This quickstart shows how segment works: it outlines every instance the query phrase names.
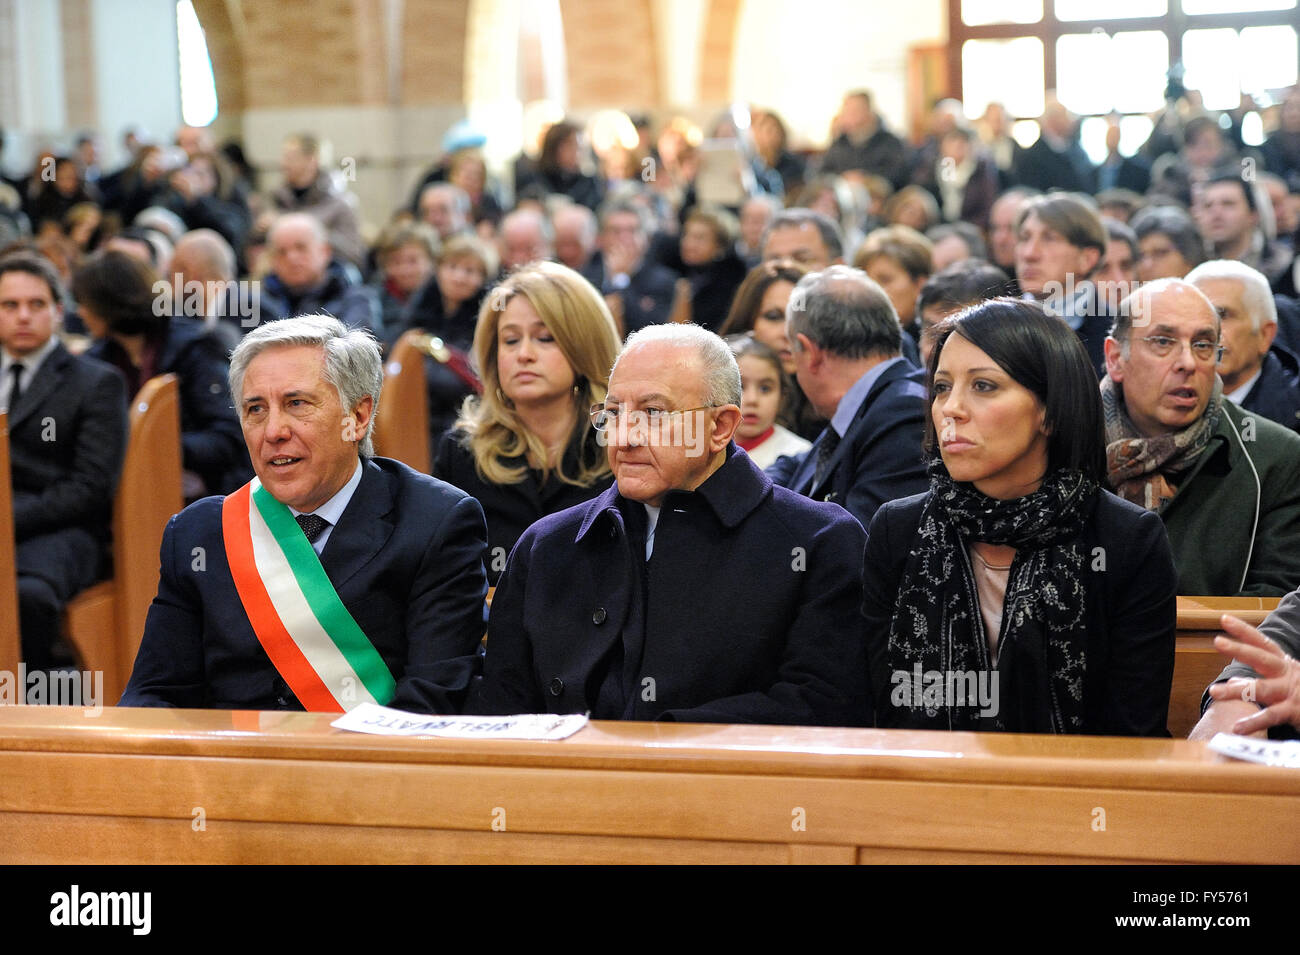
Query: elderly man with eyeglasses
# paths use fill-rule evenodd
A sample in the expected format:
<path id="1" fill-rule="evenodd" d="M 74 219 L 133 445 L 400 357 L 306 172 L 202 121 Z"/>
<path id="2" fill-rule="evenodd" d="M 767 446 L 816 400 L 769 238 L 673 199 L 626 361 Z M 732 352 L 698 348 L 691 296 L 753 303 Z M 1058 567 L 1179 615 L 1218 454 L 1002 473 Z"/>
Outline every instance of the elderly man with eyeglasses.
<path id="1" fill-rule="evenodd" d="M 1165 522 L 1179 574 L 1179 594 L 1191 595 L 1281 596 L 1300 586 L 1300 436 L 1262 416 L 1247 412 L 1226 398 L 1215 366 L 1222 353 L 1220 314 L 1200 289 L 1180 279 L 1153 281 L 1125 299 L 1105 345 L 1107 375 L 1102 384 L 1110 483 L 1121 497 L 1159 513 Z"/>
<path id="2" fill-rule="evenodd" d="M 864 531 L 838 504 L 811 501 L 774 484 L 731 440 L 740 421 L 741 375 L 730 349 L 719 337 L 695 325 L 656 325 L 634 332 L 611 372 L 606 401 L 593 410 L 592 421 L 605 443 L 616 484 L 596 499 L 544 518 L 523 533 L 510 557 L 493 599 L 482 683 L 470 708 L 485 715 L 527 712 L 588 713 L 596 719 L 860 726 L 869 720 L 861 610 Z"/>

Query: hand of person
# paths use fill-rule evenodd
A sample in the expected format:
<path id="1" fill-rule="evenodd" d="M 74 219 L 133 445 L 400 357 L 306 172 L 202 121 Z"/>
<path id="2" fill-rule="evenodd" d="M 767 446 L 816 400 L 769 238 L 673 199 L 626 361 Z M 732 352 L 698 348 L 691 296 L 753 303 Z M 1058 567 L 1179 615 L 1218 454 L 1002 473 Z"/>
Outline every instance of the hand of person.
<path id="1" fill-rule="evenodd" d="M 639 254 L 635 244 L 631 241 L 616 237 L 609 243 L 605 253 L 605 265 L 607 278 L 621 274 L 632 275 L 638 262 Z"/>
<path id="2" fill-rule="evenodd" d="M 1282 723 L 1300 727 L 1300 661 L 1287 655 L 1278 645 L 1258 630 L 1235 617 L 1226 614 L 1221 617 L 1221 626 L 1228 635 L 1215 637 L 1215 649 L 1254 669 L 1261 676 L 1252 679 L 1236 678 L 1209 687 L 1209 694 L 1216 701 L 1238 701 L 1257 704 L 1265 709 L 1239 719 L 1232 726 L 1232 732 L 1244 736 Z"/>
<path id="3" fill-rule="evenodd" d="M 169 184 L 182 198 L 186 203 L 194 201 L 196 191 L 194 180 L 187 169 L 181 169 L 172 173 L 169 179 Z"/>

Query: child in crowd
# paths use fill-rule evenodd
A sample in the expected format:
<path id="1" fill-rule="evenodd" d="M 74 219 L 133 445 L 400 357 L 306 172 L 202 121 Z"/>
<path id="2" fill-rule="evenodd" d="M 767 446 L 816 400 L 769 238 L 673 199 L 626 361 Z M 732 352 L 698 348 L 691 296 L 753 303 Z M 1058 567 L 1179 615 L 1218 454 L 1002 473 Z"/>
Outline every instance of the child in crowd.
<path id="1" fill-rule="evenodd" d="M 782 456 L 802 454 L 812 446 L 809 442 L 776 423 L 777 414 L 795 386 L 784 373 L 780 356 L 769 346 L 747 334 L 727 338 L 740 367 L 742 382 L 742 421 L 736 432 L 735 441 L 760 467 L 765 468 Z"/>

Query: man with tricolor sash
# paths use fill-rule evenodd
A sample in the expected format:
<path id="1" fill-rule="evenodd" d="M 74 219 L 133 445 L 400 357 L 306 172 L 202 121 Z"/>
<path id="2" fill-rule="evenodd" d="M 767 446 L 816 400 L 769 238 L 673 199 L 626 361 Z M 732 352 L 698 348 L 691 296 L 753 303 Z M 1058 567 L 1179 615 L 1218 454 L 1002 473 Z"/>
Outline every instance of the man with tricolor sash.
<path id="1" fill-rule="evenodd" d="M 265 324 L 245 337 L 231 355 L 230 384 L 257 477 L 232 495 L 202 499 L 172 518 L 163 537 L 160 579 L 132 676 L 120 705 L 345 712 L 363 701 L 422 712 L 458 712 L 476 672 L 486 584 L 481 558 L 487 533 L 480 505 L 459 490 L 389 459 L 374 457 L 370 429 L 382 382 L 381 357 L 373 337 L 327 316 L 305 316 Z"/>

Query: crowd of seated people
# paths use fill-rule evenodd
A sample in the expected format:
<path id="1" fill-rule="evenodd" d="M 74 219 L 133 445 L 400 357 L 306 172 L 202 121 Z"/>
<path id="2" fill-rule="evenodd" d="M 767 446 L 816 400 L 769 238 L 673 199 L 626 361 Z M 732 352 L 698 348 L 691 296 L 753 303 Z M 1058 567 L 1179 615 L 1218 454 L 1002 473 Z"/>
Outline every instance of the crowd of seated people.
<path id="1" fill-rule="evenodd" d="M 468 663 L 461 632 L 444 661 L 430 648 L 402 648 L 408 668 L 453 667 L 455 693 L 399 693 L 437 710 L 519 706 L 632 718 L 725 719 L 1154 735 L 1165 732 L 1175 595 L 1282 597 L 1300 587 L 1300 307 L 1295 300 L 1300 259 L 1300 88 L 1264 116 L 1264 145 L 1247 146 L 1239 122 L 1194 109 L 1126 157 L 1113 123 L 1099 164 L 1081 146 L 1078 119 L 1050 97 L 1036 142 L 1022 147 L 999 108 L 972 124 L 956 100 L 937 103 L 916 143 L 891 132 L 866 90 L 845 95 L 823 154 L 795 152 L 784 119 L 758 107 L 735 137 L 744 194 L 719 200 L 704 177 L 703 131 L 678 116 L 659 128 L 638 116 L 639 145 L 596 155 L 577 120 L 553 122 L 499 179 L 484 160 L 485 137 L 460 124 L 401 210 L 363 209 L 314 133 L 284 138 L 278 187 L 267 191 L 202 129 L 180 128 L 172 145 L 135 139 L 125 167 L 104 175 L 89 151 L 39 154 L 31 176 L 0 192 L 1 254 L 41 255 L 62 272 L 57 309 L 73 348 L 115 368 L 127 396 L 163 370 L 180 374 L 187 497 L 239 492 L 252 472 L 299 519 L 362 486 L 370 502 L 413 476 L 350 469 L 381 395 L 325 377 L 357 431 L 309 495 L 293 489 L 314 474 L 307 417 L 285 412 L 279 457 L 255 416 L 277 417 L 268 394 L 239 394 L 251 379 L 272 393 L 302 370 L 275 357 L 342 341 L 368 364 L 412 328 L 439 339 L 426 358 L 433 475 L 461 492 L 428 507 L 462 518 L 456 556 L 475 550 L 497 595 L 484 660 Z M 899 673 L 976 672 L 1003 681 L 998 713 L 902 692 Z M 228 703 L 307 705 L 297 688 L 272 681 L 238 686 Z M 724 611 L 692 620 L 669 604 L 710 605 L 702 589 L 735 572 Z M 142 672 L 155 687 L 175 677 L 157 634 Z M 374 349 L 344 332 L 280 322 L 310 313 L 368 332 Z M 176 594 L 221 601 L 163 569 L 173 626 Z M 243 370 L 227 375 L 252 330 L 279 327 L 287 338 L 255 339 Z M 191 676 L 209 653 L 203 625 L 185 663 Z M 200 539 L 211 530 L 211 515 L 172 530 Z M 859 582 L 855 610 L 835 577 L 842 569 Z M 256 315 L 247 315 L 239 281 L 257 284 Z M 484 582 L 475 577 L 456 592 L 457 614 Z M 841 569 L 831 547 L 866 555 Z M 326 575 L 337 570 L 316 538 Z M 481 684 L 461 671 L 482 664 Z"/>

